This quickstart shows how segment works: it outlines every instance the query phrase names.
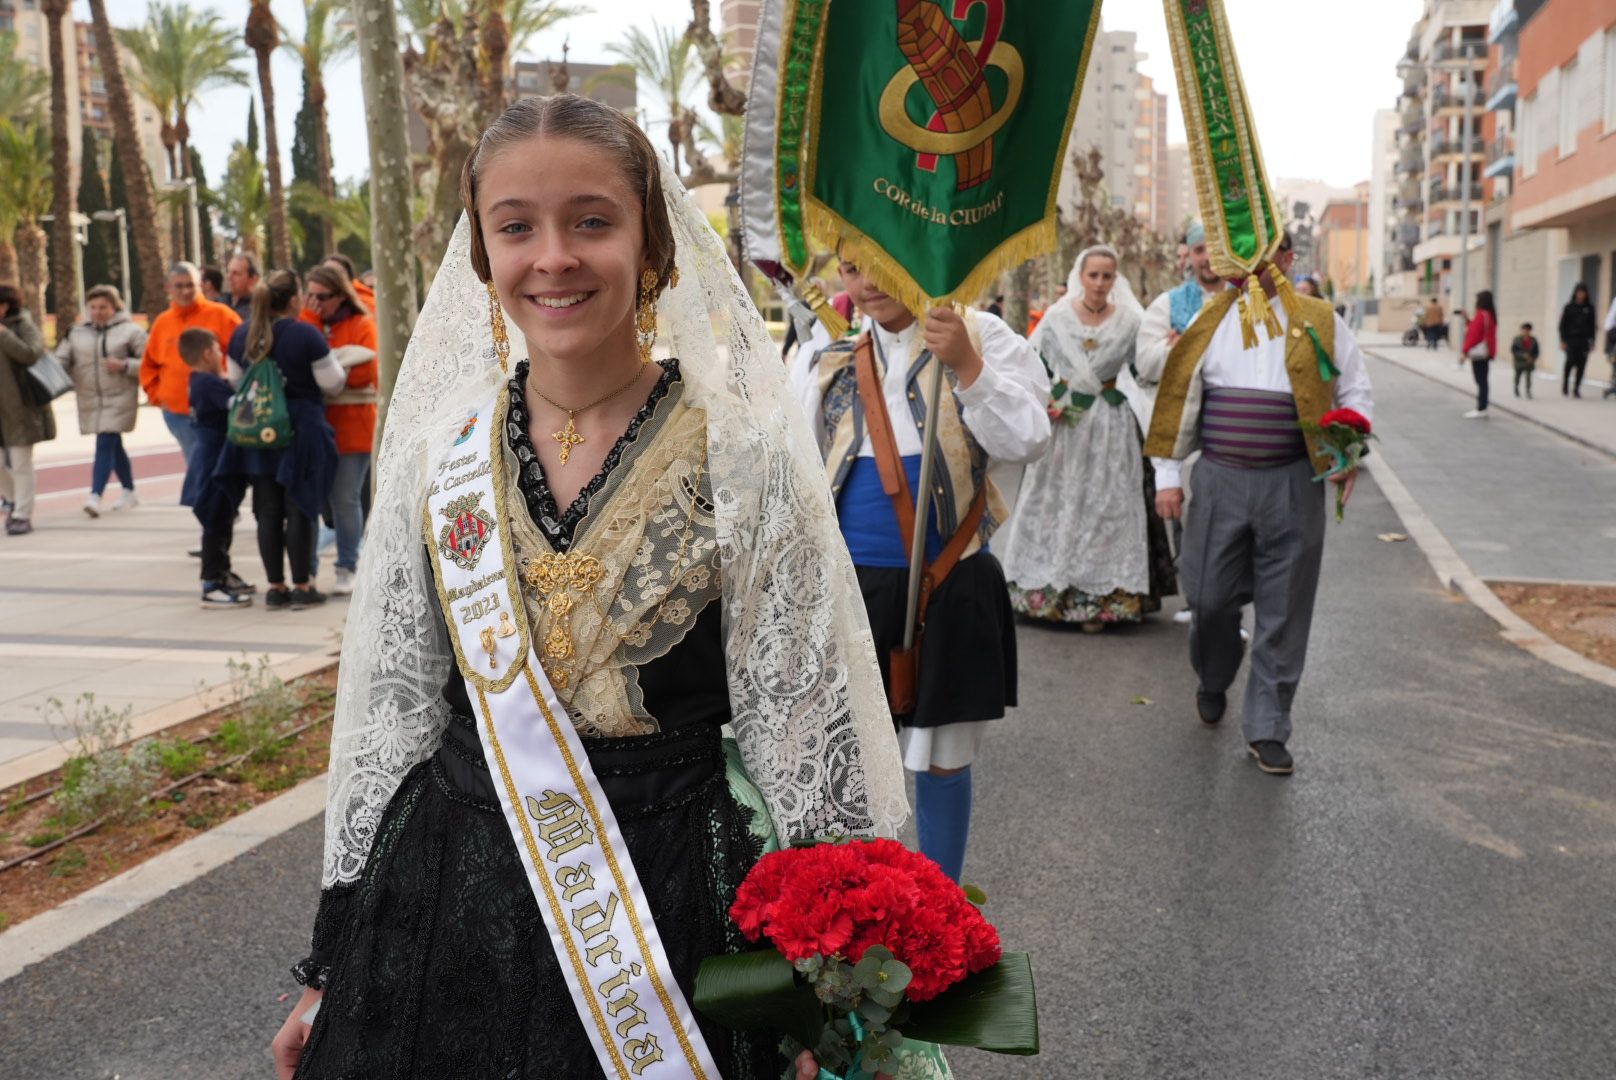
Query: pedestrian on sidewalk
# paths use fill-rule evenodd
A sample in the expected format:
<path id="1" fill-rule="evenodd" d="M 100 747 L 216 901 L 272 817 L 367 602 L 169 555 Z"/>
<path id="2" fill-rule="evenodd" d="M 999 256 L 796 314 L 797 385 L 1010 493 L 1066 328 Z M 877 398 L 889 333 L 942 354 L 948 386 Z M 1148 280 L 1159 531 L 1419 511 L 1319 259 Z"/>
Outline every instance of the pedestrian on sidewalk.
<path id="1" fill-rule="evenodd" d="M 192 456 L 187 468 L 180 503 L 191 508 L 202 525 L 201 602 L 204 608 L 250 606 L 255 587 L 239 578 L 231 568 L 230 554 L 235 519 L 245 492 L 245 483 L 238 478 L 215 478 L 216 467 L 225 449 L 232 388 L 222 376 L 225 356 L 211 332 L 196 327 L 182 332 L 178 345 L 182 357 L 191 369 L 188 391 L 196 431 Z"/>
<path id="2" fill-rule="evenodd" d="M 171 305 L 152 322 L 140 370 L 140 383 L 150 402 L 160 407 L 165 422 L 188 464 L 192 448 L 194 429 L 191 423 L 188 390 L 190 371 L 179 354 L 178 341 L 184 330 L 195 327 L 212 331 L 224 349 L 241 321 L 240 317 L 226 305 L 207 300 L 200 292 L 200 272 L 194 264 L 182 261 L 171 266 L 166 283 Z"/>
<path id="3" fill-rule="evenodd" d="M 1530 322 L 1522 324 L 1520 334 L 1511 342 L 1511 351 L 1514 368 L 1514 379 L 1513 388 L 1514 396 L 1520 398 L 1523 384 L 1525 388 L 1525 398 L 1532 399 L 1532 382 L 1540 352 L 1539 344 L 1533 333 L 1533 326 Z"/>
<path id="4" fill-rule="evenodd" d="M 1465 419 L 1488 419 L 1490 365 L 1497 352 L 1497 324 L 1493 296 L 1490 290 L 1482 290 L 1476 297 L 1476 314 L 1469 320 L 1463 341 L 1460 365 L 1470 362 L 1477 387 L 1477 407 L 1463 414 Z"/>
<path id="5" fill-rule="evenodd" d="M 1571 298 L 1562 311 L 1559 327 L 1561 348 L 1565 355 L 1562 377 L 1562 396 L 1581 397 L 1580 390 L 1586 368 L 1588 356 L 1597 341 L 1597 316 L 1591 301 L 1589 289 L 1585 284 L 1579 283 L 1575 287 Z"/>
<path id="6" fill-rule="evenodd" d="M 130 460 L 121 436 L 134 430 L 138 416 L 140 368 L 148 333 L 129 318 L 117 289 L 108 285 L 96 285 L 86 293 L 87 320 L 71 328 L 56 347 L 56 357 L 73 378 L 81 434 L 96 436 L 91 487 L 83 510 L 90 518 L 100 517 L 102 497 L 110 477 L 115 473 L 124 490 L 112 510 L 132 509 L 139 504 Z"/>
<path id="7" fill-rule="evenodd" d="M 36 487 L 33 452 L 34 445 L 54 439 L 57 431 L 50 403 L 40 403 L 35 394 L 33 378 L 27 370 L 46 352 L 42 334 L 23 305 L 20 291 L 12 285 L 0 285 L 0 369 L 0 410 L 0 457 L 4 457 L 0 474 L 0 507 L 6 514 L 6 535 L 13 536 L 31 533 Z"/>
<path id="8" fill-rule="evenodd" d="M 1195 501 L 1187 517 L 1179 564 L 1186 600 L 1193 613 L 1189 643 L 1190 661 L 1199 681 L 1195 709 L 1203 724 L 1217 724 L 1226 713 L 1228 693 L 1246 652 L 1240 631 L 1243 606 L 1254 605 L 1255 623 L 1241 733 L 1262 772 L 1279 775 L 1291 774 L 1292 704 L 1304 666 L 1325 540 L 1325 485 L 1314 482 L 1330 463 L 1299 425 L 1339 406 L 1372 417 L 1372 390 L 1363 354 L 1346 323 L 1326 302 L 1284 290 L 1278 268 L 1258 268 L 1282 332 L 1271 338 L 1259 325 L 1257 346 L 1246 347 L 1237 288 L 1213 295 L 1170 354 L 1162 379 L 1146 449 L 1153 459 L 1160 516 L 1171 521 L 1185 516 L 1181 463 L 1198 449 Z M 1354 470 L 1331 478 L 1349 498 L 1357 477 Z M 1332 360 L 1323 365 L 1316 348 Z"/>
<path id="9" fill-rule="evenodd" d="M 1616 297 L 1614 295 L 1602 326 L 1604 333 L 1604 351 L 1612 369 L 1610 381 L 1601 398 L 1609 398 L 1616 395 Z"/>
<path id="10" fill-rule="evenodd" d="M 1422 329 L 1428 350 L 1436 350 L 1440 341 L 1446 336 L 1446 328 L 1442 306 L 1434 295 L 1426 305 L 1422 320 Z"/>
<path id="11" fill-rule="evenodd" d="M 343 389 L 327 400 L 326 416 L 335 434 L 339 460 L 331 500 L 331 513 L 336 534 L 337 554 L 333 595 L 350 595 L 365 523 L 364 492 L 368 482 L 378 410 L 378 331 L 374 320 L 348 276 L 332 265 L 320 264 L 309 271 L 305 288 L 304 315 L 315 318 L 334 356 L 347 375 Z"/>
<path id="12" fill-rule="evenodd" d="M 269 357 L 281 374 L 293 433 L 290 446 L 267 449 L 226 443 L 215 476 L 247 477 L 252 489 L 259 548 L 269 586 L 264 603 L 269 608 L 304 607 L 325 602 L 326 597 L 315 588 L 311 574 L 316 536 L 315 525 L 330 495 L 337 470 L 337 447 L 324 410 L 324 394 L 342 389 L 345 374 L 331 354 L 323 335 L 298 319 L 300 281 L 291 270 L 273 270 L 255 288 L 251 320 L 233 333 L 228 348 L 230 384 L 239 388 L 251 364 Z M 289 568 L 293 588 L 285 584 Z"/>
<path id="13" fill-rule="evenodd" d="M 201 291 L 204 298 L 217 303 L 227 303 L 225 291 L 224 273 L 216 266 L 207 265 L 200 268 Z"/>

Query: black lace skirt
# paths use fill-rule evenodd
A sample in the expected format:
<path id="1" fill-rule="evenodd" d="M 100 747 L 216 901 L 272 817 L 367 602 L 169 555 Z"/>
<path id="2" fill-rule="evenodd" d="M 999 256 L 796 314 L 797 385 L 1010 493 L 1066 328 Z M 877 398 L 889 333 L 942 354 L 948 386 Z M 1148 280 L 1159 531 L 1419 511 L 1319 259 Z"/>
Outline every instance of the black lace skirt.
<path id="1" fill-rule="evenodd" d="M 362 879 L 345 900 L 322 1003 L 297 1073 L 298 1080 L 587 1080 L 603 1075 L 562 976 L 537 906 L 472 735 L 451 724 L 443 750 L 408 775 L 384 815 Z M 749 831 L 750 812 L 738 805 L 728 789 L 717 727 L 706 726 L 639 738 L 584 741 L 615 810 L 677 980 L 689 1000 L 702 958 L 748 947 L 726 915 L 737 885 L 759 856 L 759 844 Z M 702 1031 L 726 1080 L 779 1077 L 785 1066 L 776 1034 L 742 1034 L 702 1022 Z"/>

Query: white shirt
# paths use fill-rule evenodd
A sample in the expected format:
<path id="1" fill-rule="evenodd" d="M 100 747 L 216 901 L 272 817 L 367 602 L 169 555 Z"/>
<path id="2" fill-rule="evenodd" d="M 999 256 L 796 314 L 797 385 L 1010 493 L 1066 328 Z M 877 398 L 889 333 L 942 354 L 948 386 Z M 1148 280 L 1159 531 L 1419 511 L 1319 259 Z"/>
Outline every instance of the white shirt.
<path id="1" fill-rule="evenodd" d="M 1616 330 L 1616 297 L 1613 297 L 1611 304 L 1604 321 L 1602 328 L 1607 331 Z"/>
<path id="2" fill-rule="evenodd" d="M 1050 390 L 1049 378 L 1035 350 L 1000 319 L 988 313 L 976 313 L 984 366 L 974 383 L 956 392 L 962 408 L 962 421 L 992 461 L 1010 464 L 1026 463 L 1041 457 L 1050 439 L 1051 426 L 1046 409 Z M 882 385 L 899 452 L 903 456 L 923 454 L 922 439 L 914 424 L 902 421 L 911 415 L 908 376 L 921 324 L 918 319 L 901 331 L 893 333 L 866 319 L 863 328 L 872 330 L 888 363 Z M 817 372 L 819 349 L 802 348 L 793 360 L 789 377 L 808 416 L 818 421 L 822 402 Z M 874 445 L 866 433 L 857 456 L 874 457 Z"/>
<path id="3" fill-rule="evenodd" d="M 1292 386 L 1284 361 L 1290 338 L 1286 332 L 1271 340 L 1264 329 L 1258 326 L 1258 347 L 1248 350 L 1244 348 L 1237 305 L 1231 305 L 1208 345 L 1202 365 L 1203 385 L 1208 388 L 1244 389 L 1292 394 Z M 1363 353 L 1341 316 L 1333 315 L 1335 325 L 1334 362 L 1340 373 L 1332 382 L 1336 407 L 1351 408 L 1372 421 L 1372 389 Z M 1158 491 L 1181 487 L 1181 463 L 1171 458 L 1153 458 Z M 1277 304 L 1273 308 L 1282 328 L 1288 329 L 1287 312 Z"/>

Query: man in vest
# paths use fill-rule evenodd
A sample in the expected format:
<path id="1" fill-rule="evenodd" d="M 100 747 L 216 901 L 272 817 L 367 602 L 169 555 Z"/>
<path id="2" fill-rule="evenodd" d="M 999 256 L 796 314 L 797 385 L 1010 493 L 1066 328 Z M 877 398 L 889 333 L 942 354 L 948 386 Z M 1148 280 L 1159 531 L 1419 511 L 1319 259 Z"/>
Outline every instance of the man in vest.
<path id="1" fill-rule="evenodd" d="M 1013 618 L 1003 571 L 986 545 L 1008 510 L 988 472 L 990 465 L 1026 463 L 1042 455 L 1050 437 L 1049 379 L 1034 349 L 995 315 L 937 307 L 920 319 L 866 278 L 854 263 L 840 263 L 843 285 L 866 319 L 860 338 L 799 349 L 791 374 L 824 453 L 840 519 L 863 593 L 907 768 L 916 773 L 916 820 L 921 849 L 957 881 L 963 868 L 971 809 L 971 767 L 986 725 L 1016 703 L 1016 656 Z M 927 574 L 934 584 L 926 599 L 924 626 L 909 669 L 901 649 L 905 629 L 912 521 L 926 431 L 934 423 L 939 441 L 926 533 Z M 928 401 L 933 363 L 945 366 L 941 400 Z"/>
<path id="2" fill-rule="evenodd" d="M 1200 680 L 1195 703 L 1202 722 L 1216 725 L 1226 712 L 1226 694 L 1242 662 L 1241 615 L 1244 603 L 1254 605 L 1255 625 L 1241 727 L 1251 753 L 1264 773 L 1284 775 L 1295 769 L 1287 745 L 1292 729 L 1291 707 L 1304 663 L 1324 544 L 1326 486 L 1313 481 L 1330 463 L 1298 425 L 1339 406 L 1372 417 L 1372 392 L 1362 353 L 1347 326 L 1325 302 L 1278 288 L 1279 270 L 1264 266 L 1264 280 L 1281 333 L 1273 337 L 1259 324 L 1255 348 L 1245 347 L 1239 300 L 1242 283 L 1207 297 L 1170 350 L 1160 382 L 1146 451 L 1155 461 L 1158 511 L 1168 520 L 1185 515 L 1180 463 L 1199 448 L 1194 498 L 1187 516 L 1179 569 L 1193 617 L 1189 659 Z M 1350 472 L 1331 478 L 1350 494 L 1357 474 Z"/>

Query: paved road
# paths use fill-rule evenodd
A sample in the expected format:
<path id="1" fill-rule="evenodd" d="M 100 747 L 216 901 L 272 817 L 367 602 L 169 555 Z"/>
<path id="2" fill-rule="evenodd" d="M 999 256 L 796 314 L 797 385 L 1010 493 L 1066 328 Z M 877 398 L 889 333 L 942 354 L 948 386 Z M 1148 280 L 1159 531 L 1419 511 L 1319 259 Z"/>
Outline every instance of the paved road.
<path id="1" fill-rule="evenodd" d="M 1478 575 L 1488 579 L 1568 580 L 1616 583 L 1616 459 L 1599 451 L 1572 441 L 1496 407 L 1490 420 L 1464 420 L 1461 414 L 1473 405 L 1473 399 L 1391 362 L 1372 356 L 1369 363 L 1376 390 L 1377 450 L 1390 463 L 1412 495 Z M 1542 404 L 1578 412 L 1582 418 L 1605 416 L 1608 430 L 1616 428 L 1616 405 L 1586 399 L 1570 402 L 1559 398 L 1557 388 Z M 1508 375 L 1493 374 L 1493 393 L 1509 394 Z M 1432 371 L 1454 367 L 1445 355 L 1442 361 L 1431 359 Z"/>
<path id="2" fill-rule="evenodd" d="M 1400 1078 L 1605 1080 L 1616 1054 L 1616 699 L 1610 690 L 1546 666 L 1500 640 L 1486 616 L 1440 592 L 1417 549 L 1374 539 L 1398 524 L 1371 482 L 1342 526 L 1333 526 L 1310 670 L 1298 703 L 1296 777 L 1272 779 L 1253 769 L 1232 720 L 1210 731 L 1191 718 L 1182 629 L 1162 619 L 1134 632 L 1096 637 L 1022 629 L 1023 708 L 992 737 L 978 774 L 979 819 L 966 877 L 982 884 L 1007 943 L 1036 952 L 1045 1054 L 1020 1061 L 961 1052 L 955 1062 L 963 1080 L 1031 1077 L 1244 1080 Z M 276 999 L 293 988 L 283 969 L 306 941 L 318 868 L 319 824 L 311 822 L 0 986 L 0 1075 L 19 1080 L 229 1080 L 270 1076 L 263 1046 L 289 1007 Z"/>

